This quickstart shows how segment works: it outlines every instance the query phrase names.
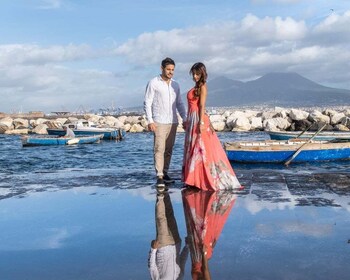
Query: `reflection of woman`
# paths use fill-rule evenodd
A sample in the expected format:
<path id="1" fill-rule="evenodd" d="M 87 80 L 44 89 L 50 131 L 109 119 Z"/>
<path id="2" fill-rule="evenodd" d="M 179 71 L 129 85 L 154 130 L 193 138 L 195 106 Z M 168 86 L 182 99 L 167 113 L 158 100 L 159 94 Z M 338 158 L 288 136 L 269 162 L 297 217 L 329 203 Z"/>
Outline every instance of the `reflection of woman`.
<path id="1" fill-rule="evenodd" d="M 235 201 L 236 196 L 231 193 L 223 191 L 215 192 L 200 191 L 195 189 L 187 188 L 182 193 L 184 210 L 187 229 L 187 242 L 190 250 L 192 262 L 192 279 L 211 279 L 208 265 L 208 261 L 212 256 L 214 248 L 223 228 Z"/>
<path id="2" fill-rule="evenodd" d="M 211 127 L 209 118 L 205 113 L 205 106 L 207 95 L 207 87 L 206 83 L 207 75 L 206 68 L 203 63 L 199 62 L 193 65 L 190 71 L 195 82 L 195 86 L 187 93 L 188 107 L 188 111 L 183 164 L 183 180 L 186 185 L 193 186 L 205 190 L 211 190 L 232 189 L 241 187 L 229 162 L 221 144 L 215 132 Z"/>
<path id="3" fill-rule="evenodd" d="M 184 269 L 188 254 L 188 249 L 186 245 L 180 254 L 181 246 L 181 239 L 179 235 L 177 224 L 174 214 L 172 205 L 168 191 L 163 193 L 157 195 L 156 208 L 155 212 L 156 220 L 156 239 L 151 241 L 151 248 L 149 254 L 149 261 L 148 263 L 151 279 L 183 279 Z"/>

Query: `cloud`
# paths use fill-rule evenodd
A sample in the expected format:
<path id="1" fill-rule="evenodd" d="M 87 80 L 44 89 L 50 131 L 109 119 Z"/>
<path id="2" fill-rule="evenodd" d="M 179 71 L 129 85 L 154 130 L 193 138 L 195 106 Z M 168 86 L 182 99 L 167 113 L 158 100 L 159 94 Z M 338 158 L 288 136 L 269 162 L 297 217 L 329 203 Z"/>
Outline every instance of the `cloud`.
<path id="1" fill-rule="evenodd" d="M 72 110 L 81 105 L 89 109 L 92 105 L 101 106 L 114 94 L 118 93 L 120 88 L 118 79 L 115 78 L 114 73 L 108 71 L 95 69 L 91 68 L 71 67 L 76 63 L 92 60 L 99 59 L 109 55 L 108 51 L 98 50 L 94 50 L 90 47 L 86 45 L 51 46 L 46 48 L 35 45 L 27 44 L 29 45 L 4 45 L 0 46 L 0 86 L 0 94 L 6 105 L 12 111 L 17 111 L 24 106 L 24 110 L 59 110 L 62 106 Z M 107 95 L 102 103 L 96 102 L 96 96 L 102 98 Z M 0 107 L 0 111 L 5 109 Z"/>
<path id="2" fill-rule="evenodd" d="M 80 106 L 97 109 L 113 101 L 120 106 L 136 106 L 142 103 L 144 87 L 147 81 L 158 73 L 160 61 L 168 55 L 176 60 L 176 78 L 182 85 L 183 91 L 192 84 L 187 71 L 194 62 L 203 61 L 209 70 L 209 78 L 223 75 L 238 80 L 250 80 L 270 72 L 293 71 L 321 84 L 342 88 L 350 88 L 350 74 L 348 70 L 350 57 L 349 43 L 350 39 L 350 10 L 340 14 L 332 13 L 316 24 L 310 26 L 307 22 L 289 17 L 259 17 L 250 13 L 238 21 L 218 21 L 205 25 L 143 33 L 116 46 L 111 44 L 103 49 L 98 49 L 86 44 L 51 45 L 46 47 L 35 44 L 14 44 L 0 45 L 0 94 L 2 99 L 0 111 L 7 111 L 21 107 L 25 110 L 59 110 L 61 106 L 73 111 Z M 115 71 L 106 70 L 104 64 L 107 60 Z"/>
<path id="3" fill-rule="evenodd" d="M 240 22 L 234 21 L 218 22 L 199 27 L 195 26 L 184 29 L 175 29 L 168 31 L 160 31 L 142 34 L 135 39 L 131 39 L 115 49 L 115 54 L 126 57 L 130 62 L 145 65 L 152 63 L 158 63 L 164 56 L 173 56 L 179 64 L 176 68 L 181 71 L 177 76 L 186 75 L 190 64 L 199 60 L 207 63 L 210 76 L 224 75 L 241 80 L 247 80 L 264 74 L 270 71 L 292 71 L 297 70 L 301 74 L 320 83 L 338 83 L 337 75 L 341 75 L 344 83 L 338 86 L 350 88 L 349 80 L 350 76 L 347 63 L 350 52 L 348 45 L 350 37 L 350 30 L 346 27 L 350 25 L 349 11 L 341 15 L 331 14 L 316 25 L 310 26 L 302 20 L 296 20 L 290 17 L 266 17 L 260 18 L 251 14 L 246 15 Z M 334 71 L 337 67 L 341 71 Z"/>
<path id="4" fill-rule="evenodd" d="M 329 236 L 333 231 L 333 226 L 329 224 L 311 224 L 296 222 L 289 222 L 291 223 L 286 223 L 281 225 L 283 231 L 287 233 L 301 233 L 308 236 L 318 237 Z"/>
<path id="5" fill-rule="evenodd" d="M 9 45 L 0 45 L 0 65 L 8 66 L 17 65 L 27 65 L 32 64 L 41 65 L 45 64 L 61 62 L 74 61 L 94 58 L 98 56 L 99 54 L 89 46 L 85 44 L 77 45 L 70 44 L 66 46 L 59 46 L 41 47 L 37 45 L 33 44 L 11 44 Z"/>

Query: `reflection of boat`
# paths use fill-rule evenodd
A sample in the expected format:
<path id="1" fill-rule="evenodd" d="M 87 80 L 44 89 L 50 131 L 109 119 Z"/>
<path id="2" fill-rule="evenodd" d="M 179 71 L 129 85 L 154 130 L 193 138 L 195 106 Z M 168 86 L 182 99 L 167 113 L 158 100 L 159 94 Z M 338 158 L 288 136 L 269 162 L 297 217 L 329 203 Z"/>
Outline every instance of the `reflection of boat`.
<path id="1" fill-rule="evenodd" d="M 275 163 L 285 163 L 295 155 L 294 162 L 324 161 L 337 160 L 343 160 L 350 159 L 350 141 L 313 141 L 294 139 L 295 140 L 276 141 L 278 140 L 255 141 L 233 142 L 229 142 L 225 143 L 225 149 L 229 160 L 237 162 L 258 163 L 258 162 Z"/>
<path id="2" fill-rule="evenodd" d="M 98 127 L 94 124 L 88 121 L 79 121 L 77 122 L 65 125 L 72 129 L 76 136 L 84 135 L 88 135 L 103 134 L 103 139 L 106 140 L 121 140 L 124 138 L 125 134 L 125 130 L 121 129 L 112 128 L 104 127 Z M 47 131 L 49 135 L 53 135 L 64 136 L 66 132 L 64 131 L 63 127 L 61 128 L 48 128 Z"/>
<path id="3" fill-rule="evenodd" d="M 310 138 L 316 133 L 314 132 L 313 132 L 291 131 L 267 131 L 267 132 L 272 140 L 286 140 L 294 138 Z M 326 140 L 324 141 L 330 140 L 339 139 L 343 140 L 345 140 L 343 139 L 350 140 L 350 132 L 338 131 L 323 131 L 316 135 L 314 139 L 315 140 Z"/>
<path id="4" fill-rule="evenodd" d="M 98 134 L 100 135 L 85 136 L 75 137 L 74 138 L 70 137 L 62 137 L 56 136 L 40 135 L 30 136 L 26 135 L 21 137 L 22 145 L 23 147 L 34 146 L 60 145 L 86 144 L 89 144 L 98 143 L 103 136 L 103 134 Z"/>

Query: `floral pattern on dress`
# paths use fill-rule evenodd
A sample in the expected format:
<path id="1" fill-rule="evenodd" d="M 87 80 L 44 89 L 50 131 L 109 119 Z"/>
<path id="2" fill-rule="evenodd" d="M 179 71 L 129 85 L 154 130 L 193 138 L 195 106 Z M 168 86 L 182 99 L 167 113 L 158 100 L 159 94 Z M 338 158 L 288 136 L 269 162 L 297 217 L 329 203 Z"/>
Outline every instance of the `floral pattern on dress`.
<path id="1" fill-rule="evenodd" d="M 188 107 L 187 124 L 184 147 L 183 170 L 183 180 L 186 185 L 193 186 L 203 190 L 207 190 L 214 191 L 219 190 L 238 189 L 242 188 L 235 174 L 223 148 L 222 145 L 215 132 L 211 130 L 209 117 L 205 115 L 202 121 L 204 122 L 204 130 L 199 134 L 199 98 L 194 97 L 194 88 L 187 93 Z"/>

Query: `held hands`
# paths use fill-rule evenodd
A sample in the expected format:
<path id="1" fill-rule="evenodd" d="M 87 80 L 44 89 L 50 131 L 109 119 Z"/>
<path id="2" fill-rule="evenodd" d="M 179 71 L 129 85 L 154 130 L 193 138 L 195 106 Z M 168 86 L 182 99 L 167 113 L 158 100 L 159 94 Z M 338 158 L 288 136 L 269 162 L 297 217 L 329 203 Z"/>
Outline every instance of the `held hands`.
<path id="1" fill-rule="evenodd" d="M 183 129 L 186 130 L 187 126 L 187 121 L 184 121 L 182 124 Z"/>

